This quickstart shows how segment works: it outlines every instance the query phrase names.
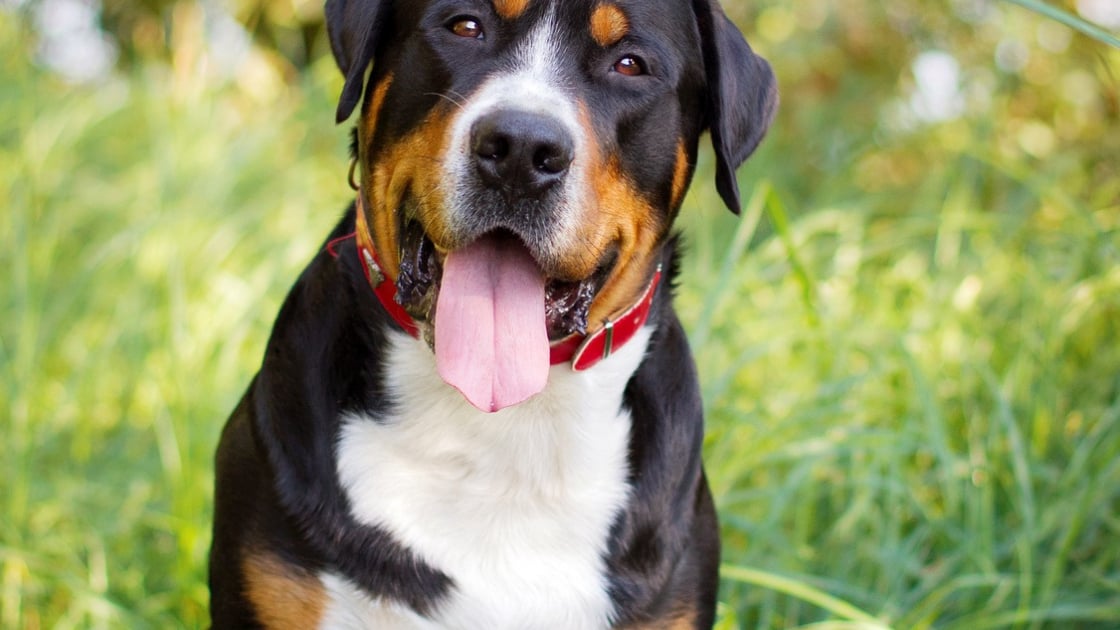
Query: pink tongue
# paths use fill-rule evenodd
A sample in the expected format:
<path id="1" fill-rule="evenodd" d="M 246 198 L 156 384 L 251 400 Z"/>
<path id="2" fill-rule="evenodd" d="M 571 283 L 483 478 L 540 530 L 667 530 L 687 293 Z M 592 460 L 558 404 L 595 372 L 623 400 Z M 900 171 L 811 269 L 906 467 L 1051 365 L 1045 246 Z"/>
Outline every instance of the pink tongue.
<path id="1" fill-rule="evenodd" d="M 466 247 L 450 252 L 445 259 L 435 318 L 435 353 L 438 372 L 445 381 L 460 391 L 471 404 L 484 412 L 494 412 L 519 403 L 542 391 L 546 384 L 550 362 L 544 310 L 545 292 L 542 273 L 526 249 L 516 240 L 485 236 Z"/>

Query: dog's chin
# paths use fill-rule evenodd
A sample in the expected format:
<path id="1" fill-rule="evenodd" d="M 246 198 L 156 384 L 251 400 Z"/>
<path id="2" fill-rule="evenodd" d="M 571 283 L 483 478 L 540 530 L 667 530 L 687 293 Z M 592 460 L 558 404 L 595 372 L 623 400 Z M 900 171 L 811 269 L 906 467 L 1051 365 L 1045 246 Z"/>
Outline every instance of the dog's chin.
<path id="1" fill-rule="evenodd" d="M 408 220 L 401 231 L 400 248 L 400 271 L 396 282 L 398 301 L 412 318 L 423 324 L 434 322 L 435 309 L 443 274 L 443 258 L 418 221 Z M 588 278 L 574 281 L 546 278 L 545 287 L 545 315 L 548 338 L 555 341 L 576 333 L 586 334 L 590 309 L 595 297 L 603 286 L 613 264 L 613 256 L 609 256 Z M 509 242 L 509 247 L 525 248 L 518 236 L 507 230 L 499 229 L 487 234 Z"/>

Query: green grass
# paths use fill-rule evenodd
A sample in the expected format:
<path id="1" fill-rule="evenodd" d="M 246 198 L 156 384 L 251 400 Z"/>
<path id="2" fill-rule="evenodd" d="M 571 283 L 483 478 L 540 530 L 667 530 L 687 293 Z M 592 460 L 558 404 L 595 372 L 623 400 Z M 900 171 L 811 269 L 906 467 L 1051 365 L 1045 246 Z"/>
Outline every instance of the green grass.
<path id="1" fill-rule="evenodd" d="M 744 212 L 739 220 L 721 209 L 704 158 L 682 221 L 690 246 L 677 302 L 693 339 L 708 408 L 707 467 L 725 530 L 721 628 L 1067 628 L 1120 627 L 1120 166 L 1108 117 L 1080 119 L 1084 134 L 1042 161 L 1005 142 L 1015 116 L 980 116 L 920 129 L 865 133 L 864 89 L 843 86 L 828 99 L 801 99 L 791 78 L 782 115 L 765 147 L 743 172 Z M 9 204 L 0 221 L 0 387 L 7 411 L 0 419 L 0 628 L 192 628 L 204 625 L 213 451 L 221 425 L 257 366 L 278 302 L 346 204 L 346 129 L 331 127 L 337 72 L 326 58 L 293 84 L 276 83 L 262 70 L 255 82 L 219 87 L 199 78 L 188 54 L 171 69 L 153 66 L 91 88 L 68 87 L 26 63 L 29 40 L 10 16 L 0 13 L 0 185 Z"/>

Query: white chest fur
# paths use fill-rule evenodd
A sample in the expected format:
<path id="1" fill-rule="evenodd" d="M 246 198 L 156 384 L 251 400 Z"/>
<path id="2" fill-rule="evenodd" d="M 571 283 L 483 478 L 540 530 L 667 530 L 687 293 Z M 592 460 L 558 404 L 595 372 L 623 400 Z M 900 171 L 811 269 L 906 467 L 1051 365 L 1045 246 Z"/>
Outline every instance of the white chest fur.
<path id="1" fill-rule="evenodd" d="M 650 333 L 648 326 L 614 355 L 587 372 L 575 373 L 566 364 L 552 367 L 547 388 L 533 399 L 495 414 L 480 413 L 436 375 L 433 356 L 425 345 L 401 334 L 394 336 L 388 358 L 387 392 L 398 401 L 395 413 L 387 418 L 345 417 L 338 450 L 338 474 L 351 502 L 353 514 L 361 522 L 382 527 L 423 560 L 454 580 L 454 590 L 427 621 L 391 603 L 371 600 L 334 575 L 322 576 L 332 600 L 322 624 L 324 628 L 600 628 L 609 625 L 613 612 L 608 598 L 603 559 L 610 527 L 627 497 L 627 450 L 630 414 L 620 410 L 623 389 L 643 357 Z"/>

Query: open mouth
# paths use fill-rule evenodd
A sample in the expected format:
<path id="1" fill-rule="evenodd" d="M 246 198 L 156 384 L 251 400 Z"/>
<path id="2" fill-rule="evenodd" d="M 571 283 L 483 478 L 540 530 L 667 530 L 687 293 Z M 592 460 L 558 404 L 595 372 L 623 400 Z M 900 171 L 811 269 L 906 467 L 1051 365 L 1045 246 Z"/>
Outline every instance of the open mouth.
<path id="1" fill-rule="evenodd" d="M 396 285 L 399 302 L 409 315 L 419 322 L 433 322 L 442 281 L 446 254 L 441 256 L 417 220 L 407 220 L 401 232 L 400 247 L 400 269 Z M 572 281 L 544 277 L 544 315 L 547 336 L 550 341 L 556 341 L 575 333 L 586 334 L 590 308 L 594 298 L 605 282 L 613 263 L 612 255 L 590 276 L 582 280 Z M 479 240 L 490 240 L 502 249 L 519 249 L 531 257 L 527 248 L 518 236 L 504 228 L 482 235 Z M 545 275 L 537 262 L 537 268 L 541 275 Z"/>
<path id="2" fill-rule="evenodd" d="M 551 343 L 575 333 L 586 333 L 591 304 L 617 258 L 611 254 L 589 277 L 574 281 L 550 278 L 524 241 L 508 229 L 494 229 L 442 255 L 416 220 L 406 220 L 401 233 L 397 300 L 413 319 L 426 323 L 425 337 L 433 351 L 438 375 L 481 411 L 494 412 L 524 401 L 545 389 L 550 366 Z"/>

